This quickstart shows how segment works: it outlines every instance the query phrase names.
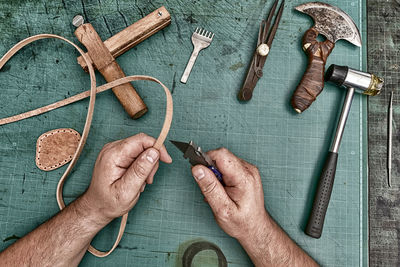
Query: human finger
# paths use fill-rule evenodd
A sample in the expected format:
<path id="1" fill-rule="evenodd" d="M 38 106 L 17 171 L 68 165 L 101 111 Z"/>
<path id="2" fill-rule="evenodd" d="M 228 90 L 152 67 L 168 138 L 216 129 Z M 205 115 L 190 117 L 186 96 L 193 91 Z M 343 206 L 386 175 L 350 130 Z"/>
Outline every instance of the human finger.
<path id="1" fill-rule="evenodd" d="M 146 183 L 148 184 L 152 184 L 154 180 L 155 173 L 157 172 L 159 165 L 158 161 L 157 163 L 153 168 L 153 169 L 150 174 L 148 178 L 146 179 Z"/>
<path id="2" fill-rule="evenodd" d="M 192 173 L 205 198 L 213 211 L 216 214 L 224 213 L 227 209 L 232 209 L 235 205 L 231 199 L 230 199 L 221 183 L 218 180 L 212 171 L 206 167 L 201 165 L 197 165 L 192 168 Z"/>
<path id="3" fill-rule="evenodd" d="M 141 187 L 140 192 L 143 192 L 145 188 L 146 184 L 145 182 Z"/>
<path id="4" fill-rule="evenodd" d="M 160 156 L 159 151 L 154 148 L 149 148 L 139 155 L 133 163 L 128 169 L 122 178 L 125 186 L 126 186 L 135 192 L 139 191 L 142 185 L 147 179 L 158 162 L 159 156 Z"/>
<path id="5" fill-rule="evenodd" d="M 119 166 L 123 168 L 128 168 L 132 163 L 138 155 L 148 148 L 152 147 L 155 143 L 156 139 L 143 133 L 138 134 L 122 140 L 116 142 L 113 146 L 114 153 L 117 154 L 114 158 L 115 163 Z M 160 148 L 160 160 L 166 163 L 171 163 L 172 159 L 168 153 L 164 145 Z"/>
<path id="6" fill-rule="evenodd" d="M 214 160 L 219 171 L 222 173 L 224 182 L 228 186 L 234 186 L 238 185 L 243 181 L 243 177 L 253 174 L 251 169 L 252 165 L 241 159 L 233 154 L 232 152 L 225 148 L 219 148 L 221 149 L 213 150 L 206 153 Z"/>

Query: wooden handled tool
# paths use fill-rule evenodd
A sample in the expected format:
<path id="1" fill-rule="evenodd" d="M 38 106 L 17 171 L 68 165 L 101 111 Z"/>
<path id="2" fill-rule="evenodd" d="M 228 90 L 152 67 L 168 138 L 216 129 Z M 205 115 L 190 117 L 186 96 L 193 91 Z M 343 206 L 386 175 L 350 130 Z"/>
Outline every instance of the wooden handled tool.
<path id="1" fill-rule="evenodd" d="M 335 46 L 336 41 L 343 39 L 357 46 L 361 46 L 361 41 L 360 34 L 357 27 L 353 21 L 345 12 L 338 8 L 321 2 L 311 2 L 300 5 L 294 9 L 309 15 L 313 18 L 315 23 L 313 27 L 306 32 L 303 38 L 303 49 L 306 53 L 308 57 L 308 67 L 302 79 L 292 97 L 291 102 L 292 106 L 296 112 L 301 113 L 312 104 L 323 89 L 324 85 L 324 78 L 325 66 L 327 58 Z M 320 33 L 326 37 L 325 42 L 318 42 L 317 38 Z"/>
<path id="2" fill-rule="evenodd" d="M 77 28 L 75 34 L 79 41 L 87 48 L 88 52 L 86 53 L 90 58 L 94 66 L 103 76 L 107 82 L 111 82 L 117 79 L 125 77 L 125 74 L 116 61 L 115 58 L 139 43 L 170 24 L 171 20 L 169 12 L 163 6 L 131 25 L 107 40 L 104 43 L 91 24 L 87 23 L 83 24 L 83 19 L 74 19 L 74 24 Z M 112 90 L 126 111 L 133 119 L 137 119 L 147 112 L 147 107 L 134 88 L 129 82 L 115 87 Z M 87 64 L 80 55 L 77 62 L 87 71 Z"/>

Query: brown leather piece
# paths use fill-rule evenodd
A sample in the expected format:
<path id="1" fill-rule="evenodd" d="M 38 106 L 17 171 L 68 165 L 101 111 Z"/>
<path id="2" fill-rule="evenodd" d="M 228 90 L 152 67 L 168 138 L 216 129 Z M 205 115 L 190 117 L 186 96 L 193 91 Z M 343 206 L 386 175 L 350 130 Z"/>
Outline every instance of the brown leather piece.
<path id="1" fill-rule="evenodd" d="M 58 168 L 66 164 L 71 161 L 74 154 L 78 146 L 80 139 L 80 134 L 76 131 L 72 129 L 67 128 L 63 128 L 50 131 L 43 134 L 38 138 L 36 148 L 36 164 L 39 169 L 46 171 L 50 171 Z"/>
<path id="2" fill-rule="evenodd" d="M 324 85 L 324 76 L 326 60 L 336 44 L 328 40 L 321 42 L 317 41 L 318 32 L 315 28 L 311 28 L 304 34 L 302 42 L 303 48 L 306 48 L 305 52 L 308 57 L 308 64 L 307 69 L 295 91 L 292 97 L 291 102 L 292 107 L 299 113 L 300 113 L 307 109 L 315 100 L 318 95 L 322 92 Z"/>

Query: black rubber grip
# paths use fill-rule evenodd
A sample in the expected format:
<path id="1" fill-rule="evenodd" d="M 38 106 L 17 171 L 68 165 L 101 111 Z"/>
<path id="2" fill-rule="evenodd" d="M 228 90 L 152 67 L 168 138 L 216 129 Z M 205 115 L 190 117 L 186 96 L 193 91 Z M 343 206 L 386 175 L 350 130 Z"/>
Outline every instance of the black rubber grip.
<path id="1" fill-rule="evenodd" d="M 331 195 L 335 176 L 336 168 L 337 164 L 338 154 L 330 151 L 327 157 L 319 180 L 318 185 L 313 204 L 312 209 L 307 225 L 305 232 L 308 235 L 314 238 L 320 238 L 322 231 L 325 217 Z"/>

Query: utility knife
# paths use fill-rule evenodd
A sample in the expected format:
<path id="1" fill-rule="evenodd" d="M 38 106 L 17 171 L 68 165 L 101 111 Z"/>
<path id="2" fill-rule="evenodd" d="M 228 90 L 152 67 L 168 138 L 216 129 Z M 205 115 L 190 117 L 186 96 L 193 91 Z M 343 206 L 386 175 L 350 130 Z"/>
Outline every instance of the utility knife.
<path id="1" fill-rule="evenodd" d="M 209 168 L 215 175 L 219 181 L 223 184 L 222 175 L 218 169 L 216 168 L 215 163 L 206 153 L 202 151 L 200 147 L 196 145 L 192 140 L 188 143 L 185 142 L 173 141 L 171 139 L 171 143 L 175 145 L 178 149 L 184 153 L 183 156 L 185 159 L 189 159 L 190 164 L 193 166 L 198 165 L 200 164 Z"/>

